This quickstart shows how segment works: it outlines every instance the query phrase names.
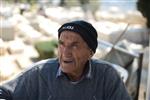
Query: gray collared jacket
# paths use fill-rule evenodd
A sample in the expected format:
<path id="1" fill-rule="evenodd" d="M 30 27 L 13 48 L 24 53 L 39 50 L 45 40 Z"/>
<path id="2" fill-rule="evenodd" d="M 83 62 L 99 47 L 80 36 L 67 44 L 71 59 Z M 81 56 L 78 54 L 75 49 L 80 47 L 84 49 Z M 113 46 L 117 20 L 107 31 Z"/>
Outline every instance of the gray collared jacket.
<path id="1" fill-rule="evenodd" d="M 131 100 L 130 96 L 128 94 L 123 82 L 118 74 L 115 69 L 108 64 L 104 62 L 96 60 L 91 60 L 89 64 L 90 64 L 87 72 L 85 76 L 78 82 L 72 82 L 67 78 L 65 74 L 61 73 L 59 66 L 59 64 L 58 59 L 49 59 L 47 60 L 41 61 L 37 63 L 33 64 L 33 66 L 29 69 L 23 72 L 23 73 L 13 80 L 0 86 L 0 98 L 10 98 L 10 100 Z"/>

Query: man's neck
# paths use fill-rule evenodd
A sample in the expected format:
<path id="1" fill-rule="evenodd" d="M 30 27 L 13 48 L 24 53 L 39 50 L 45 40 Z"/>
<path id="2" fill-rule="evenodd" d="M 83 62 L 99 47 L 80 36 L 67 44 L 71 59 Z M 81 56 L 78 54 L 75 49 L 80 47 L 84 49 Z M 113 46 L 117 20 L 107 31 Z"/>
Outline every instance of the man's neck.
<path id="1" fill-rule="evenodd" d="M 89 62 L 87 62 L 84 67 L 81 71 L 77 73 L 71 74 L 67 73 L 69 74 L 66 73 L 67 77 L 72 81 L 74 82 L 77 81 L 81 80 L 85 75 L 87 72 L 89 68 L 88 65 L 89 67 Z"/>

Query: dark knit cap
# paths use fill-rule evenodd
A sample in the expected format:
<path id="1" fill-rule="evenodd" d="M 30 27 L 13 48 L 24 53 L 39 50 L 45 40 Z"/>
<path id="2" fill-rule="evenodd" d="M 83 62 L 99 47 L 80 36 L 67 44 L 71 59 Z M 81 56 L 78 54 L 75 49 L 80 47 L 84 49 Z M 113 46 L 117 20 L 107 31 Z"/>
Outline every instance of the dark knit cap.
<path id="1" fill-rule="evenodd" d="M 78 33 L 83 39 L 87 44 L 91 50 L 95 53 L 98 43 L 97 40 L 97 33 L 96 29 L 92 26 L 93 25 L 87 22 L 82 20 L 77 20 L 79 21 L 74 21 L 67 23 L 63 24 L 58 30 L 58 37 L 60 37 L 61 32 L 65 31 L 66 30 L 72 31 Z"/>

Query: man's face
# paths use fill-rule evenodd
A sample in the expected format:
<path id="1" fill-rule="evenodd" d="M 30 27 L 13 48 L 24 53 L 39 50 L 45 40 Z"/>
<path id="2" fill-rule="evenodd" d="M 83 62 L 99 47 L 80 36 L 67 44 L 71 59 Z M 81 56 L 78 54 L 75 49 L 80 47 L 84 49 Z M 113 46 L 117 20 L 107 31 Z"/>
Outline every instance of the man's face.
<path id="1" fill-rule="evenodd" d="M 74 32 L 68 31 L 63 31 L 60 36 L 59 40 L 58 53 L 59 59 L 61 70 L 65 73 L 66 73 L 70 75 L 82 74 L 84 67 L 84 66 L 89 58 L 91 57 L 91 51 L 86 43 L 79 34 Z"/>

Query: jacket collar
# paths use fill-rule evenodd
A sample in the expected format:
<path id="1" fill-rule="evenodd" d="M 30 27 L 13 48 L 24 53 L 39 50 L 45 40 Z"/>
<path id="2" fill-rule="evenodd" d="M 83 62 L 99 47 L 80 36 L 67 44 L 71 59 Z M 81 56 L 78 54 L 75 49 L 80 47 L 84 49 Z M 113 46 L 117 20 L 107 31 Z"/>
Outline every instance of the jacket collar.
<path id="1" fill-rule="evenodd" d="M 86 65 L 85 68 L 86 66 L 85 72 L 83 76 L 88 79 L 91 79 L 92 77 L 92 71 L 91 60 L 89 60 Z M 63 76 L 65 76 L 65 72 L 64 74 L 63 71 L 62 72 L 60 65 L 59 67 L 56 74 L 56 78 Z"/>

